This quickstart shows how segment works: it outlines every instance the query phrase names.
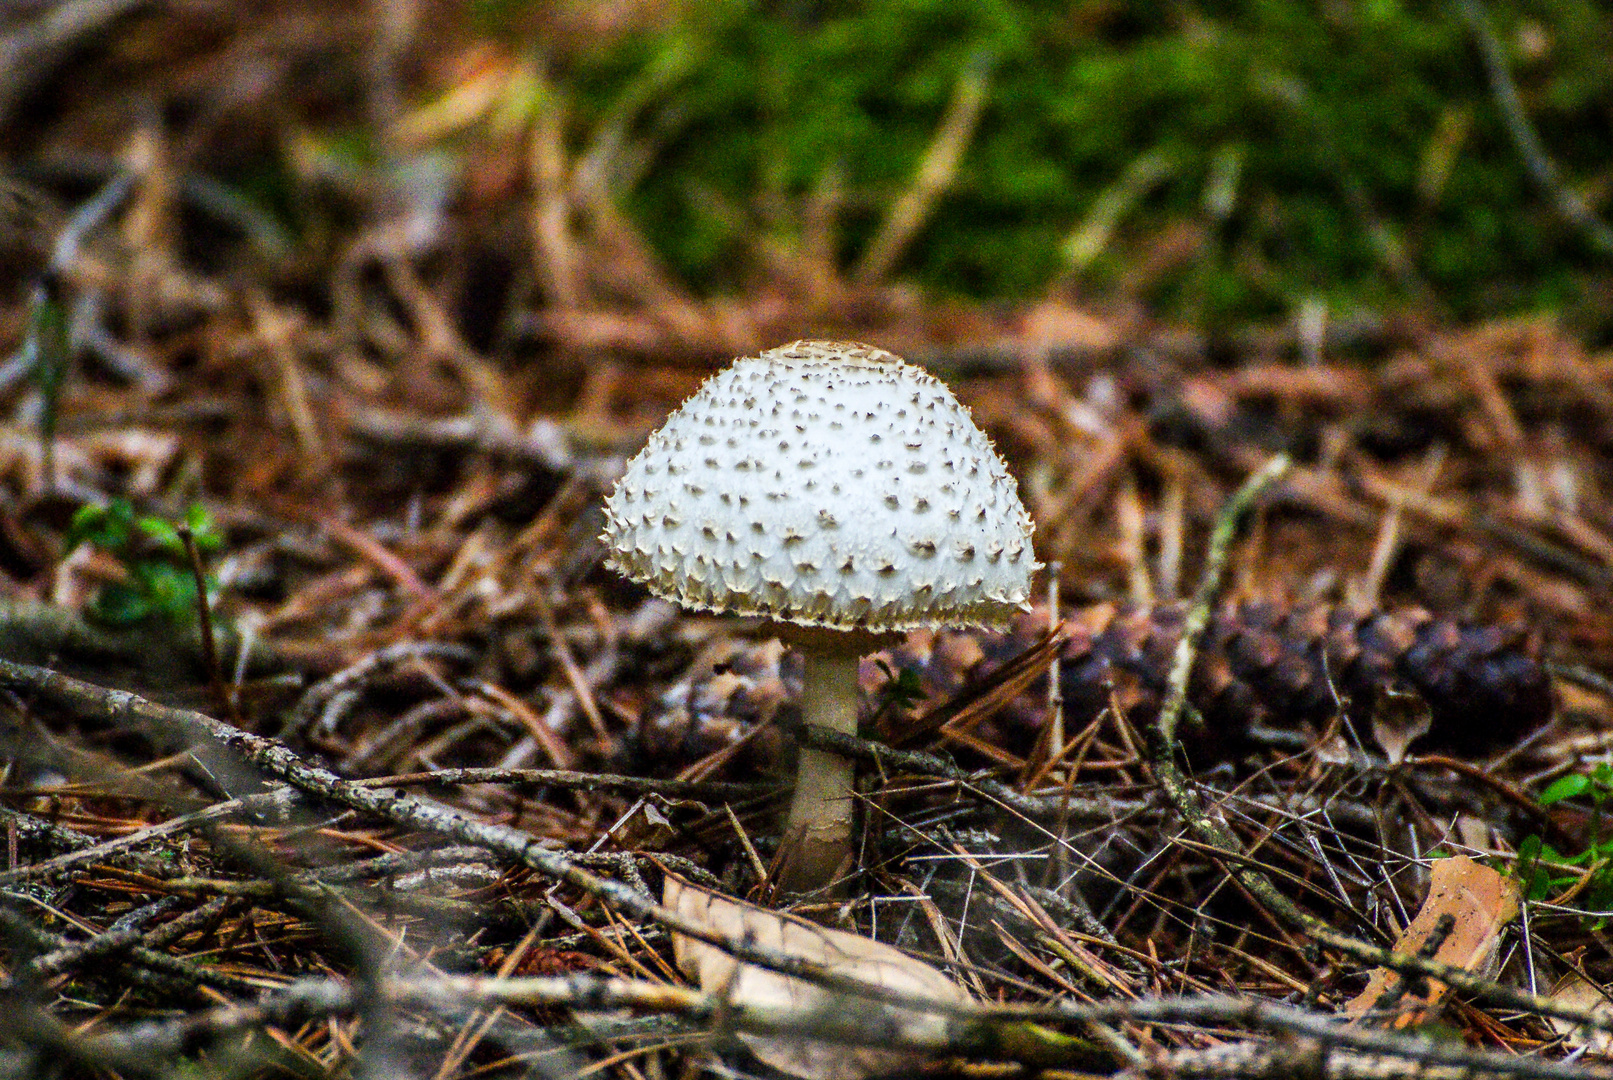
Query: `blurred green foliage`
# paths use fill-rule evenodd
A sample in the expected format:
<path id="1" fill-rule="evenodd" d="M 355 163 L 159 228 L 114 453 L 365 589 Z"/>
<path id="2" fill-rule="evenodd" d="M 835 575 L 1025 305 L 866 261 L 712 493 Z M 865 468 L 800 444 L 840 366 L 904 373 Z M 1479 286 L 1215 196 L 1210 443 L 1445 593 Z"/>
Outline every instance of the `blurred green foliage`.
<path id="1" fill-rule="evenodd" d="M 102 624 L 119 627 L 128 626 L 153 618 L 179 623 L 194 621 L 198 615 L 196 574 L 191 564 L 181 526 L 155 515 L 137 515 L 128 499 L 114 499 L 107 505 L 85 505 L 76 512 L 65 539 L 65 551 L 69 553 L 86 542 L 112 555 L 123 566 L 125 580 L 104 585 L 86 613 Z M 217 551 L 223 542 L 209 514 L 199 505 L 190 507 L 182 524 L 200 554 Z M 206 586 L 210 595 L 217 590 L 217 580 L 209 575 Z"/>
<path id="2" fill-rule="evenodd" d="M 559 78 L 585 131 L 621 139 L 619 197 L 671 268 L 703 291 L 741 290 L 757 274 L 760 238 L 777 250 L 801 245 L 813 192 L 842 191 L 836 246 L 841 266 L 851 266 L 915 172 L 961 76 L 975 65 L 990 65 L 990 99 L 958 172 L 896 271 L 942 294 L 1011 299 L 1035 295 L 1063 279 L 1208 321 L 1285 313 L 1307 297 L 1378 306 L 1431 300 L 1459 318 L 1539 306 L 1587 310 L 1605 322 L 1613 305 L 1606 262 L 1555 216 L 1530 181 L 1502 125 L 1468 31 L 1452 6 L 1403 0 L 1201 0 L 1197 2 L 883 0 L 874 3 L 708 0 L 657 26 L 571 54 Z M 1567 178 L 1605 218 L 1613 208 L 1613 7 L 1588 0 L 1533 0 L 1488 5 L 1531 120 Z"/>
<path id="3" fill-rule="evenodd" d="M 1599 930 L 1606 926 L 1613 909 L 1613 838 L 1606 835 L 1606 813 L 1609 797 L 1613 795 L 1613 766 L 1603 762 L 1588 773 L 1573 773 L 1557 778 L 1537 796 L 1542 807 L 1573 800 L 1588 802 L 1591 811 L 1583 831 L 1589 840 L 1577 854 L 1565 854 L 1533 834 L 1519 843 L 1514 872 L 1522 883 L 1524 896 L 1531 900 L 1547 900 L 1575 890 L 1577 908 L 1589 914 L 1590 925 Z"/>

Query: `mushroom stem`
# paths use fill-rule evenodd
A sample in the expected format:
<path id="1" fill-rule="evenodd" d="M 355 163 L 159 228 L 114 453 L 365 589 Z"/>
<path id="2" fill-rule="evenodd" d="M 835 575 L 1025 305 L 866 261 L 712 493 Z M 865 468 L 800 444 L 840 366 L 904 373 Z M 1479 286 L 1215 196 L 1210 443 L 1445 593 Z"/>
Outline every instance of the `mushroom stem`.
<path id="1" fill-rule="evenodd" d="M 784 836 L 783 856 L 777 882 L 788 891 L 810 891 L 829 886 L 851 853 L 854 763 L 838 754 L 803 748 L 799 757 L 797 777 Z M 859 656 L 850 653 L 830 654 L 803 649 L 805 667 L 802 704 L 805 724 L 850 735 L 856 735 L 859 697 L 858 680 Z"/>

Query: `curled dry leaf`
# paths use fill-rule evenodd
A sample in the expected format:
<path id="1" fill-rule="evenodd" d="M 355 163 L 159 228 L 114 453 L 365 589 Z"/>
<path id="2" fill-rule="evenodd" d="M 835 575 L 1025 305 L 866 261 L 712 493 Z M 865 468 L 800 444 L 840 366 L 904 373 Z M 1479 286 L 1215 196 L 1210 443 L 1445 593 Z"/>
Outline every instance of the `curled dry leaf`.
<path id="1" fill-rule="evenodd" d="M 789 1014 L 808 1030 L 815 1026 L 834 1027 L 844 1038 L 851 1027 L 881 1039 L 881 1045 L 849 1046 L 792 1033 L 760 1034 L 741 1032 L 740 1037 L 759 1059 L 778 1070 L 810 1080 L 854 1080 L 897 1072 L 924 1061 L 923 1047 L 946 1044 L 946 1018 L 865 999 L 853 1000 L 792 977 L 737 961 L 716 947 L 673 933 L 675 963 L 704 991 L 720 995 L 739 1008 Z M 813 962 L 870 985 L 934 998 L 938 1003 L 963 1004 L 972 999 L 941 972 L 885 944 L 722 896 L 667 874 L 663 899 L 665 905 L 726 935 L 745 938 L 760 946 Z M 846 1023 L 846 1010 L 855 1010 L 855 1024 Z"/>
<path id="2" fill-rule="evenodd" d="M 1397 684 L 1381 687 L 1371 713 L 1371 728 L 1374 739 L 1384 751 L 1391 765 L 1398 765 L 1402 762 L 1411 743 L 1429 732 L 1432 726 L 1432 712 L 1425 699 L 1414 690 Z"/>
<path id="3" fill-rule="evenodd" d="M 1448 915 L 1451 926 L 1431 958 L 1437 962 L 1453 966 L 1486 978 L 1495 974 L 1501 930 L 1520 913 L 1520 890 L 1518 881 L 1463 855 L 1433 861 L 1429 894 L 1416 916 L 1397 941 L 1392 951 L 1404 955 L 1418 955 Z M 1381 967 L 1374 971 L 1365 989 L 1345 1006 L 1346 1013 L 1358 1018 L 1375 1009 L 1392 1008 L 1398 1012 L 1394 1026 L 1406 1027 L 1427 1020 L 1449 991 L 1449 986 L 1432 979 L 1423 987 L 1406 987 L 1400 974 Z"/>

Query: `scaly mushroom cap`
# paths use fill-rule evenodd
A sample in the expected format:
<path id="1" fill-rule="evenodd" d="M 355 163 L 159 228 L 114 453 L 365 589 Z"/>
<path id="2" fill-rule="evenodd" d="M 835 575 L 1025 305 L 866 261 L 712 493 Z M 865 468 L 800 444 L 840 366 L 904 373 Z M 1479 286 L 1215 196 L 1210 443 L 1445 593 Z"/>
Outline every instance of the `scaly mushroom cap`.
<path id="1" fill-rule="evenodd" d="M 944 625 L 997 625 L 1027 605 L 1035 559 L 1030 543 L 1032 525 L 1003 462 L 955 396 L 936 378 L 883 350 L 856 343 L 800 341 L 741 360 L 711 378 L 662 425 L 632 462 L 606 502 L 608 564 L 659 596 L 689 608 L 763 617 L 804 626 L 886 632 Z"/>

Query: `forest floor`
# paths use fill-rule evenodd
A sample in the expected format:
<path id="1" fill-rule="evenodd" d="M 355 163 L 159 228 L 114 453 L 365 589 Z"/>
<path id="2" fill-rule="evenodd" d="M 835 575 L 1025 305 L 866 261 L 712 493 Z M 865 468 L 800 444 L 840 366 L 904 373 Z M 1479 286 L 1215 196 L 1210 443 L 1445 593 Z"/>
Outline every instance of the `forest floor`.
<path id="1" fill-rule="evenodd" d="M 1604 813 L 1613 778 L 1613 668 L 1613 359 L 1547 315 L 1455 326 L 1407 312 L 1355 324 L 1299 319 L 1213 335 L 1063 289 L 1015 308 L 921 300 L 897 282 L 852 282 L 805 255 L 744 296 L 704 299 L 677 285 L 578 172 L 440 202 L 329 181 L 328 235 L 285 252 L 271 226 L 208 185 L 176 131 L 129 110 L 75 103 L 55 119 L 39 159 L 63 163 L 50 183 L 16 189 L 1 337 L 18 351 L 0 378 L 0 709 L 6 861 L 0 872 L 0 1070 L 9 1075 L 721 1075 L 1121 1075 L 1594 1076 L 1613 1028 L 1600 988 L 1613 978 L 1613 833 Z M 806 336 L 868 340 L 944 378 L 997 445 L 1036 524 L 1037 600 L 1009 632 L 920 633 L 863 661 L 858 852 L 835 893 L 789 898 L 769 885 L 801 725 L 799 659 L 748 623 L 681 612 L 603 567 L 601 500 L 653 428 L 731 358 Z M 1176 741 L 1158 739 L 1183 625 L 1204 614 Z M 928 1020 L 915 1000 L 937 970 L 957 995 Z M 1293 462 L 1245 507 L 1234 494 L 1281 453 Z M 903 960 L 816 937 L 818 925 L 900 948 Z M 899 970 L 871 1000 L 846 983 L 884 962 Z M 1223 560 L 1210 556 L 1217 525 L 1237 530 Z M 746 979 L 782 966 L 803 981 Z M 528 240 L 547 257 L 518 270 Z"/>

